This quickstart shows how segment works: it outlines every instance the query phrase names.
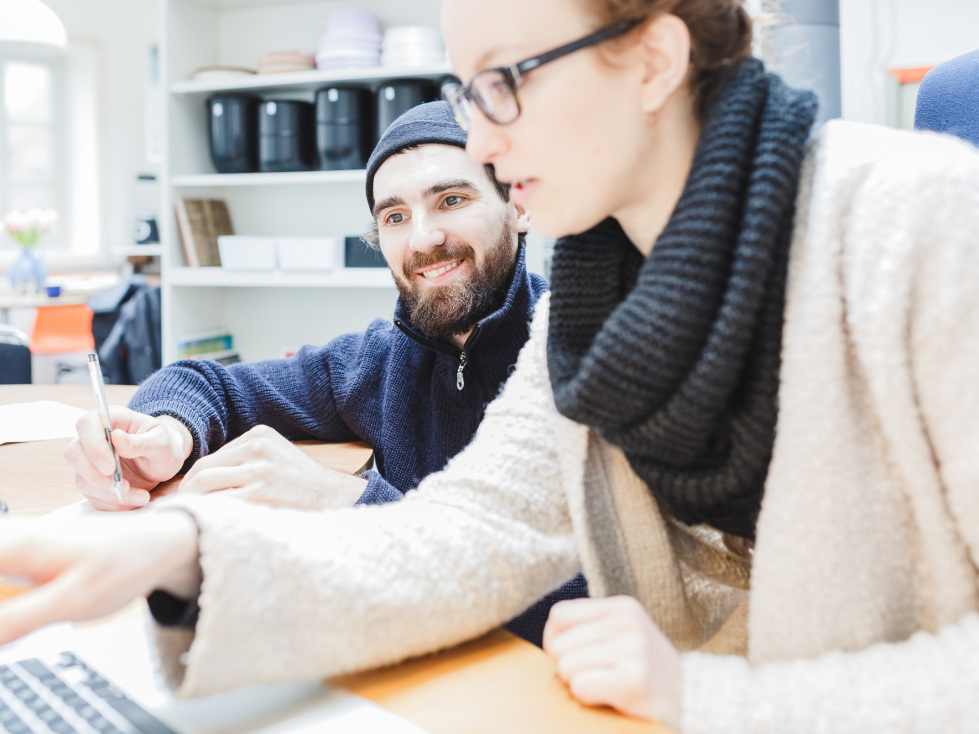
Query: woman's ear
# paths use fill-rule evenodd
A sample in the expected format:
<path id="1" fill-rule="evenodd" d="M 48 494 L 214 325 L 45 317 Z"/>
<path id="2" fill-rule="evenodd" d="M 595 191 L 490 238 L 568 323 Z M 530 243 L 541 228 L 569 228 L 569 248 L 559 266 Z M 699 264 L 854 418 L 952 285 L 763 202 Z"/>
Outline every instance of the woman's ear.
<path id="1" fill-rule="evenodd" d="M 691 46 L 690 32 L 686 24 L 677 16 L 670 14 L 662 14 L 648 21 L 642 29 L 640 39 L 640 49 L 645 67 L 640 94 L 641 107 L 645 113 L 651 114 L 658 112 L 672 95 L 685 83 L 690 66 Z"/>

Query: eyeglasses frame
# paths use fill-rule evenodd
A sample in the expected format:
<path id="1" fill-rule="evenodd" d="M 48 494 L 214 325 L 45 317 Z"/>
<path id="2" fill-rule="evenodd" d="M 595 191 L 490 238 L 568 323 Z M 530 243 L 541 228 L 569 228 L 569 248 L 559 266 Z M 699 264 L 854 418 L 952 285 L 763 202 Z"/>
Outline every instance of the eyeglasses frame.
<path id="1" fill-rule="evenodd" d="M 583 49 L 624 34 L 631 30 L 641 23 L 641 19 L 627 19 L 611 24 L 580 38 L 538 55 L 510 65 L 481 70 L 475 74 L 468 85 L 462 84 L 461 80 L 445 82 L 442 86 L 442 97 L 455 109 L 445 92 L 448 87 L 464 92 L 461 96 L 473 102 L 488 120 L 498 125 L 508 125 L 517 120 L 522 112 L 517 91 L 527 73 L 543 65 L 579 50 Z M 503 122 L 494 119 L 471 90 L 472 82 L 482 74 L 497 73 L 502 75 L 513 97 L 517 111 L 513 119 Z"/>

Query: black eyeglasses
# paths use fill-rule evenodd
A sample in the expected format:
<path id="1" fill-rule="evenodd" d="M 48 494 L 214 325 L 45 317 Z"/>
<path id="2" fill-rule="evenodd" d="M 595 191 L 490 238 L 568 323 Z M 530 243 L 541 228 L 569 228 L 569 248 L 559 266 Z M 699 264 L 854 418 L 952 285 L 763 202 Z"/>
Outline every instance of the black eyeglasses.
<path id="1" fill-rule="evenodd" d="M 449 104 L 458 123 L 462 129 L 468 131 L 471 123 L 472 115 L 470 101 L 475 103 L 489 120 L 502 126 L 511 123 L 519 117 L 521 111 L 516 92 L 528 72 L 545 64 L 579 50 L 624 34 L 639 24 L 641 20 L 624 20 L 610 25 L 579 39 L 539 55 L 508 66 L 483 70 L 474 75 L 468 87 L 457 80 L 444 83 L 441 88 L 443 97 Z"/>

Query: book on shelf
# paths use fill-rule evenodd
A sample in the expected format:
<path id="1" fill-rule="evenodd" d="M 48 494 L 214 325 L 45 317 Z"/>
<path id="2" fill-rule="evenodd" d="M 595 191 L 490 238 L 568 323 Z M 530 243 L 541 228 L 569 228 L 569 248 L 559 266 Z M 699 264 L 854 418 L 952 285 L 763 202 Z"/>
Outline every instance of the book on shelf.
<path id="1" fill-rule="evenodd" d="M 203 354 L 215 353 L 234 350 L 234 344 L 233 335 L 223 329 L 187 335 L 178 340 L 177 349 L 177 355 L 179 359 L 190 358 L 196 358 Z"/>
<path id="2" fill-rule="evenodd" d="M 225 201 L 217 199 L 193 199 L 177 198 L 175 204 L 177 228 L 186 262 L 189 267 L 215 267 L 221 265 L 217 240 L 219 236 L 234 234 L 229 212 Z"/>
<path id="3" fill-rule="evenodd" d="M 181 358 L 182 359 L 207 360 L 213 360 L 224 366 L 228 366 L 242 361 L 236 350 L 230 349 L 189 355 Z"/>

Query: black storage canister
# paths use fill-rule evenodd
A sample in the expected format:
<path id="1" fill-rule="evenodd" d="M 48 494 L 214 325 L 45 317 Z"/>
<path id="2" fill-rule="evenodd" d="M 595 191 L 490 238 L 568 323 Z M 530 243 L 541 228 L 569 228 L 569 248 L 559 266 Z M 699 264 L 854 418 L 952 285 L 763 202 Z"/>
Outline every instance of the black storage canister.
<path id="1" fill-rule="evenodd" d="M 423 80 L 403 80 L 392 82 L 379 87 L 377 94 L 378 115 L 377 120 L 377 139 L 379 140 L 387 128 L 395 119 L 408 110 L 421 103 L 438 100 L 440 96 L 438 88 L 431 82 Z"/>
<path id="2" fill-rule="evenodd" d="M 319 167 L 323 170 L 347 170 L 364 168 L 374 146 L 373 97 L 369 89 L 358 87 L 337 87 L 319 89 L 316 96 L 316 142 L 319 159 Z"/>
<path id="3" fill-rule="evenodd" d="M 245 173 L 258 171 L 259 167 L 257 121 L 257 113 L 260 99 L 247 95 L 216 95 L 207 99 L 209 148 L 213 165 L 219 173 Z"/>
<path id="4" fill-rule="evenodd" d="M 312 103 L 292 100 L 266 100 L 259 106 L 259 162 L 261 172 L 309 171 L 315 167 L 314 125 L 314 107 Z"/>

